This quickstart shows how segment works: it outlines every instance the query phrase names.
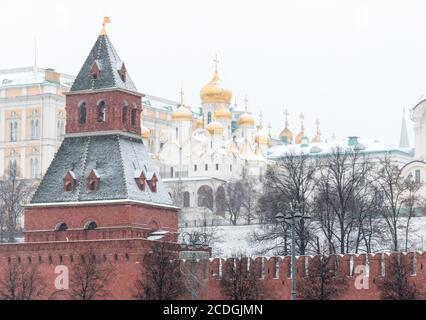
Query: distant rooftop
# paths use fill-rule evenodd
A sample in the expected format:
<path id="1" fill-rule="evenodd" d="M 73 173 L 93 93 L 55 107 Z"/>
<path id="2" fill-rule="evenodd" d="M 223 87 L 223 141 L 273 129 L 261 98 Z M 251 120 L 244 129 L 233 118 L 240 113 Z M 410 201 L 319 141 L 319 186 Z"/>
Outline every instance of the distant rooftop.
<path id="1" fill-rule="evenodd" d="M 26 86 L 43 83 L 50 80 L 45 76 L 50 73 L 56 73 L 55 69 L 47 69 L 35 67 L 24 67 L 22 68 L 17 68 L 0 70 L 0 88 L 17 87 L 22 86 Z M 71 87 L 71 86 L 75 78 L 76 77 L 62 73 L 58 73 L 59 77 L 60 84 L 65 87 Z"/>
<path id="2" fill-rule="evenodd" d="M 268 159 L 278 159 L 288 154 L 300 155 L 304 154 L 308 154 L 312 156 L 319 156 L 329 154 L 338 148 L 345 150 L 349 148 L 353 148 L 361 153 L 370 154 L 399 153 L 398 154 L 409 157 L 414 157 L 414 149 L 410 148 L 399 148 L 391 146 L 373 139 L 369 139 L 353 137 L 349 137 L 344 139 L 331 142 L 311 143 L 294 145 L 294 144 L 287 145 L 283 144 L 270 147 L 268 150 Z"/>

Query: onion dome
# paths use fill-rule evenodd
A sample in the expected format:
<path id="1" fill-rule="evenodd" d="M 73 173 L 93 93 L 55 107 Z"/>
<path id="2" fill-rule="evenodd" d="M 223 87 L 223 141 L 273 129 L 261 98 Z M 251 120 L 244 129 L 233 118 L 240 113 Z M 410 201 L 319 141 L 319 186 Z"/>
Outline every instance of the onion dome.
<path id="1" fill-rule="evenodd" d="M 172 113 L 172 120 L 175 121 L 191 121 L 192 119 L 192 114 L 190 110 L 183 106 L 180 106 L 176 111 Z"/>
<path id="2" fill-rule="evenodd" d="M 283 143 L 288 144 L 292 144 L 294 136 L 292 132 L 289 128 L 288 118 L 289 114 L 288 110 L 286 110 L 284 114 L 285 116 L 285 126 L 284 130 L 280 133 L 280 139 Z"/>
<path id="3" fill-rule="evenodd" d="M 142 125 L 141 128 L 141 135 L 143 139 L 149 139 L 151 134 L 150 130 L 146 127 Z"/>
<path id="4" fill-rule="evenodd" d="M 245 113 L 240 116 L 238 120 L 238 125 L 241 126 L 255 126 L 255 120 L 253 116 L 248 112 L 248 100 L 246 97 L 245 102 Z"/>
<path id="5" fill-rule="evenodd" d="M 214 121 L 207 126 L 208 133 L 209 132 L 211 134 L 223 134 L 224 130 L 223 126 L 218 122 Z"/>
<path id="6" fill-rule="evenodd" d="M 268 134 L 266 134 L 263 130 L 257 133 L 255 138 L 255 142 L 260 145 L 269 145 L 270 141 L 270 138 Z"/>
<path id="7" fill-rule="evenodd" d="M 223 107 L 214 112 L 215 120 L 220 121 L 227 121 L 232 119 L 232 114 L 227 108 Z"/>
<path id="8" fill-rule="evenodd" d="M 204 86 L 200 92 L 200 96 L 202 103 L 224 103 L 229 104 L 232 99 L 232 91 L 222 88 L 221 84 L 221 80 L 218 73 L 217 68 L 212 79 L 208 84 Z"/>
<path id="9" fill-rule="evenodd" d="M 303 112 L 300 116 L 301 122 L 301 129 L 300 133 L 296 136 L 295 140 L 295 144 L 301 144 L 303 139 L 306 137 L 305 134 L 304 121 L 304 117 Z"/>

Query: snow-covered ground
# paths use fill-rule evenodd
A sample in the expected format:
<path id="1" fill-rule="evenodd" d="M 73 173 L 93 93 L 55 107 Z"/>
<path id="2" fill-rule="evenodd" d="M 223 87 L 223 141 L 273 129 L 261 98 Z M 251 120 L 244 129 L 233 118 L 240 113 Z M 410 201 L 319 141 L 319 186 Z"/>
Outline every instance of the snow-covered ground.
<path id="1" fill-rule="evenodd" d="M 247 255 L 256 256 L 262 250 L 262 246 L 258 243 L 253 243 L 251 240 L 253 232 L 261 230 L 259 225 L 243 225 L 241 226 L 220 226 L 215 228 L 214 235 L 214 241 L 212 241 L 212 252 L 214 257 L 228 257 L 238 253 L 243 253 Z M 426 244 L 426 217 L 419 217 L 417 218 L 413 218 L 411 224 L 413 228 L 413 231 L 410 235 L 410 246 L 411 250 L 424 251 Z M 199 229 L 193 228 L 183 228 L 182 231 L 200 231 Z M 404 237 L 401 233 L 401 241 L 405 241 Z"/>

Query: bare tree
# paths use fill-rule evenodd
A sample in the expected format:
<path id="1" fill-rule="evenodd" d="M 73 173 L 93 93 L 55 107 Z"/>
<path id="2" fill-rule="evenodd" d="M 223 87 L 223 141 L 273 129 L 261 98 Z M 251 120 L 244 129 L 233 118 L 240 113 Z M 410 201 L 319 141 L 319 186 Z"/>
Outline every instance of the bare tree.
<path id="1" fill-rule="evenodd" d="M 241 180 L 243 190 L 242 195 L 242 203 L 243 213 L 242 215 L 246 221 L 249 226 L 258 216 L 257 211 L 257 202 L 259 197 L 259 193 L 258 182 L 253 178 L 248 177 L 244 177 L 242 181 Z"/>
<path id="2" fill-rule="evenodd" d="M 315 174 L 317 169 L 316 160 L 311 158 L 307 155 L 297 155 L 290 153 L 287 154 L 274 165 L 269 166 L 264 179 L 264 190 L 258 201 L 258 210 L 261 217 L 261 221 L 264 226 L 262 232 L 253 234 L 255 241 L 265 242 L 280 241 L 282 246 L 281 253 L 287 254 L 288 236 L 289 227 L 286 222 L 283 226 L 276 223 L 275 216 L 279 212 L 289 215 L 293 215 L 296 211 L 303 216 L 311 214 L 313 208 L 312 201 L 315 188 Z M 311 227 L 311 223 L 303 219 L 296 225 L 297 245 L 297 250 L 299 254 L 304 255 L 311 240 L 312 240 Z"/>
<path id="3" fill-rule="evenodd" d="M 343 275 L 339 274 L 336 262 L 337 256 L 331 256 L 319 255 L 312 259 L 308 267 L 307 275 L 302 279 L 299 289 L 301 300 L 333 300 L 338 298 L 347 288 L 345 278 Z"/>
<path id="4" fill-rule="evenodd" d="M 15 242 L 20 218 L 22 217 L 23 211 L 21 204 L 28 200 L 34 188 L 33 184 L 28 181 L 19 178 L 18 166 L 14 165 L 9 169 L 5 179 L 0 181 L 0 242 Z"/>
<path id="5" fill-rule="evenodd" d="M 380 212 L 386 224 L 392 243 L 392 251 L 399 251 L 401 248 L 399 230 L 403 227 L 406 241 L 404 249 L 408 250 L 408 242 L 411 218 L 414 214 L 414 209 L 421 200 L 418 194 L 421 184 L 414 182 L 408 177 L 403 177 L 400 168 L 397 163 L 391 160 L 390 157 L 386 157 L 380 161 L 380 166 L 377 172 L 377 190 L 381 199 L 381 208 Z"/>
<path id="6" fill-rule="evenodd" d="M 162 242 L 153 242 L 151 246 L 151 251 L 144 256 L 141 266 L 140 275 L 135 284 L 135 291 L 134 298 L 141 300 L 175 300 L 185 293 L 183 275 L 180 269 L 180 264 L 176 252 L 170 248 L 170 244 Z"/>
<path id="7" fill-rule="evenodd" d="M 332 152 L 323 158 L 321 162 L 317 184 L 318 199 L 321 203 L 317 207 L 318 211 L 316 211 L 318 220 L 326 224 L 321 227 L 330 243 L 330 249 L 335 245 L 331 239 L 334 239 L 340 253 L 344 254 L 350 251 L 352 247 L 358 247 L 360 240 L 360 233 L 355 238 L 355 242 L 351 236 L 360 226 L 360 219 L 364 213 L 368 212 L 369 204 L 361 203 L 367 200 L 368 190 L 371 181 L 370 177 L 373 168 L 372 161 L 360 153 L 356 148 L 343 150 L 339 147 L 332 150 Z"/>
<path id="8" fill-rule="evenodd" d="M 242 181 L 236 180 L 238 181 L 231 181 L 225 185 L 225 197 L 224 202 L 226 211 L 229 215 L 230 223 L 233 225 L 237 225 L 243 206 L 243 197 L 244 193 Z"/>
<path id="9" fill-rule="evenodd" d="M 93 252 L 89 252 L 81 255 L 79 261 L 75 263 L 71 271 L 69 297 L 73 300 L 91 300 L 108 297 L 110 293 L 108 286 L 114 276 L 113 266 L 106 262 L 99 260 Z"/>
<path id="10" fill-rule="evenodd" d="M 6 300 L 34 300 L 41 297 L 43 295 L 45 287 L 45 283 L 43 278 L 35 265 L 29 264 L 25 265 L 17 262 L 10 262 L 5 269 L 3 277 L 0 281 L 0 298 Z"/>
<path id="11" fill-rule="evenodd" d="M 378 284 L 379 289 L 383 300 L 415 300 L 420 298 L 420 294 L 416 287 L 415 283 L 410 281 L 410 261 L 408 261 L 407 256 L 401 254 L 397 254 L 399 255 L 390 257 L 388 267 L 386 268 L 385 277 Z"/>
<path id="12" fill-rule="evenodd" d="M 225 265 L 222 273 L 222 277 L 220 284 L 222 294 L 225 299 L 236 300 L 257 300 L 265 298 L 266 292 L 260 278 L 260 266 L 250 264 L 250 260 L 241 256 L 243 255 L 234 255 L 233 259 L 229 259 Z"/>

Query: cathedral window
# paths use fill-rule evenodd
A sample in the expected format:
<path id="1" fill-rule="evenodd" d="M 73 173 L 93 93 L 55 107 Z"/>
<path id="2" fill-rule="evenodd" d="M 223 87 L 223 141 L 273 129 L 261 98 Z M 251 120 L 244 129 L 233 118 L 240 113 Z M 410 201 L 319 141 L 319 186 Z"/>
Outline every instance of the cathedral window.
<path id="1" fill-rule="evenodd" d="M 172 166 L 170 169 L 170 178 L 173 178 L 174 176 L 174 169 Z"/>
<path id="2" fill-rule="evenodd" d="M 198 207 L 203 207 L 208 208 L 211 210 L 213 210 L 213 191 L 211 187 L 207 186 L 201 186 L 197 193 L 198 197 Z"/>
<path id="3" fill-rule="evenodd" d="M 84 102 L 80 104 L 79 109 L 79 122 L 80 124 L 84 124 L 86 123 L 87 113 L 86 103 Z"/>
<path id="4" fill-rule="evenodd" d="M 175 134 L 177 140 L 179 137 L 179 129 L 177 128 L 175 130 Z"/>
<path id="5" fill-rule="evenodd" d="M 208 164 L 205 164 L 205 171 L 208 171 Z"/>
<path id="6" fill-rule="evenodd" d="M 233 167 L 231 163 L 230 168 L 230 172 L 234 171 L 233 170 Z"/>
<path id="7" fill-rule="evenodd" d="M 55 231 L 58 232 L 63 232 L 68 230 L 68 227 L 66 223 L 62 222 L 60 223 L 58 223 L 55 227 Z"/>
<path id="8" fill-rule="evenodd" d="M 14 177 L 17 176 L 18 170 L 17 164 L 17 160 L 15 159 L 9 159 L 8 173 L 10 177 Z"/>
<path id="9" fill-rule="evenodd" d="M 136 120 L 137 116 L 137 110 L 136 108 L 132 108 L 131 113 L 131 124 L 134 128 L 136 126 L 137 118 Z"/>
<path id="10" fill-rule="evenodd" d="M 415 182 L 417 183 L 421 183 L 421 171 L 419 170 L 415 170 Z"/>
<path id="11" fill-rule="evenodd" d="M 196 165 L 194 165 L 194 172 L 197 172 L 198 168 L 198 166 Z"/>
<path id="12" fill-rule="evenodd" d="M 207 124 L 210 124 L 212 121 L 212 113 L 210 112 L 208 112 L 208 117 Z"/>
<path id="13" fill-rule="evenodd" d="M 183 206 L 186 208 L 190 207 L 190 193 L 188 192 L 184 192 L 183 195 Z"/>
<path id="14" fill-rule="evenodd" d="M 97 106 L 97 121 L 100 122 L 105 122 L 106 120 L 105 106 L 105 102 L 103 101 L 101 101 Z"/>
<path id="15" fill-rule="evenodd" d="M 219 164 L 216 164 L 216 171 L 219 171 Z"/>

